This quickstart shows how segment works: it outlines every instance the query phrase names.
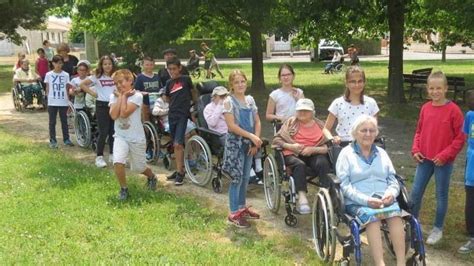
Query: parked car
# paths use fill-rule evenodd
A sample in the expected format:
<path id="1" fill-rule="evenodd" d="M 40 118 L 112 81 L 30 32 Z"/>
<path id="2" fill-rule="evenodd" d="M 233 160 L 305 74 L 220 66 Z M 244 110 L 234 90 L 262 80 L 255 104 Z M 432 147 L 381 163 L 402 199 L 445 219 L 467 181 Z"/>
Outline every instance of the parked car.
<path id="1" fill-rule="evenodd" d="M 342 55 L 344 54 L 344 50 L 342 46 L 336 41 L 331 40 L 321 39 L 319 42 L 318 48 L 311 49 L 310 58 L 311 56 L 311 61 L 315 61 L 315 57 L 316 53 L 318 55 L 317 59 L 320 61 L 325 60 L 331 60 L 333 52 L 337 50 Z"/>

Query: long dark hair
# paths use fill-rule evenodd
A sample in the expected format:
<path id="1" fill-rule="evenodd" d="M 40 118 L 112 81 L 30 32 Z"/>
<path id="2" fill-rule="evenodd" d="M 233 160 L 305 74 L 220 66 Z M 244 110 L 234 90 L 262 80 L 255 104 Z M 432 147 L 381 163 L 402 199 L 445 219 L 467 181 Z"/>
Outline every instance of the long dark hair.
<path id="1" fill-rule="evenodd" d="M 103 63 L 106 60 L 110 60 L 112 64 L 112 70 L 109 76 L 113 76 L 111 75 L 117 70 L 113 59 L 108 55 L 105 55 L 101 57 L 99 61 L 96 69 L 95 72 L 96 77 L 98 78 L 100 77 L 104 74 Z"/>

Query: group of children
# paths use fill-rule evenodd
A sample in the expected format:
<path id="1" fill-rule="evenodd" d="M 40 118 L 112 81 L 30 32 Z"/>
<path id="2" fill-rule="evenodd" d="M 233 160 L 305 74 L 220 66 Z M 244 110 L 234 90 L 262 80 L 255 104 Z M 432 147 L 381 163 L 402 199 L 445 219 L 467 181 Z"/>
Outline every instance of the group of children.
<path id="1" fill-rule="evenodd" d="M 60 116 L 64 145 L 73 145 L 69 137 L 66 114 L 70 97 L 74 96 L 76 109 L 83 109 L 85 94 L 96 97 L 96 114 L 99 132 L 96 162 L 97 167 L 105 167 L 104 150 L 107 139 L 109 146 L 109 161 L 113 162 L 116 175 L 120 185 L 119 199 L 124 200 L 129 196 L 125 176 L 125 165 L 129 156 L 132 169 L 147 176 L 149 189 L 156 189 L 157 176 L 146 165 L 146 142 L 141 119 L 148 120 L 150 113 L 162 116 L 169 124 L 168 129 L 173 141 L 177 171 L 167 178 L 174 179 L 177 186 L 184 183 L 184 151 L 185 137 L 190 128 L 189 123 L 191 105 L 196 99 L 191 79 L 182 73 L 181 62 L 174 56 L 167 58 L 165 71 L 169 76 L 168 81 L 153 72 L 154 60 L 144 56 L 142 73 L 136 77 L 128 70 L 117 70 L 112 58 L 108 56 L 101 57 L 94 74 L 90 75 L 90 64 L 85 61 L 79 62 L 77 69 L 78 76 L 71 79 L 70 75 L 62 70 L 63 58 L 57 54 L 50 59 L 54 69 L 44 73 L 48 103 L 50 142 L 51 148 L 58 148 L 55 127 L 57 112 Z M 413 143 L 412 153 L 417 165 L 411 197 L 414 203 L 413 215 L 418 217 L 424 192 L 431 176 L 435 175 L 437 208 L 434 226 L 427 240 L 427 244 L 436 244 L 442 237 L 442 230 L 448 204 L 448 194 L 453 162 L 462 148 L 467 134 L 468 144 L 465 178 L 466 182 L 466 225 L 471 240 L 458 250 L 464 253 L 474 250 L 474 94 L 468 94 L 467 101 L 470 110 L 464 118 L 460 108 L 446 97 L 448 87 L 446 77 L 442 72 L 435 72 L 428 77 L 427 91 L 431 100 L 422 106 Z M 247 94 L 247 77 L 241 70 L 235 70 L 230 73 L 228 83 L 230 92 L 221 85 L 213 90 L 211 103 L 203 111 L 209 128 L 226 135 L 221 141 L 225 147 L 223 170 L 232 180 L 229 189 L 229 209 L 228 222 L 239 227 L 249 227 L 248 219 L 259 219 L 259 215 L 246 206 L 246 192 L 254 157 L 262 145 L 261 128 L 257 105 L 253 97 Z M 376 117 L 379 111 L 376 101 L 364 94 L 366 79 L 364 71 L 358 66 L 350 66 L 345 77 L 345 91 L 343 96 L 334 100 L 328 108 L 329 114 L 324 128 L 331 130 L 336 123 L 334 141 L 342 146 L 352 141 L 349 131 L 355 119 L 364 114 Z M 270 121 L 284 121 L 295 114 L 296 101 L 305 97 L 303 91 L 293 85 L 295 73 L 291 65 L 281 65 L 278 75 L 281 86 L 269 95 L 265 118 Z M 23 60 L 20 68 L 25 73 L 30 71 L 22 65 L 28 63 Z M 38 67 L 44 72 L 42 58 Z M 46 55 L 40 50 L 40 59 Z"/>

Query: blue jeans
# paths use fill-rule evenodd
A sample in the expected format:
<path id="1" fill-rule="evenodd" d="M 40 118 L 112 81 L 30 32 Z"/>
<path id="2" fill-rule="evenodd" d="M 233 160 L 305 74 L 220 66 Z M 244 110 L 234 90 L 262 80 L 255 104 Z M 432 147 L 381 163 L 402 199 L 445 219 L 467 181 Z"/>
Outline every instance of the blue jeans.
<path id="1" fill-rule="evenodd" d="M 434 226 L 442 230 L 448 206 L 448 199 L 450 179 L 453 168 L 453 164 L 451 163 L 440 166 L 435 166 L 433 162 L 425 159 L 423 162 L 418 164 L 416 170 L 415 177 L 411 194 L 411 198 L 414 205 L 412 213 L 416 218 L 418 218 L 424 192 L 431 177 L 434 173 L 435 178 L 436 192 L 436 213 Z"/>
<path id="2" fill-rule="evenodd" d="M 243 176 L 238 183 L 231 182 L 229 189 L 229 201 L 230 209 L 231 213 L 235 213 L 240 209 L 245 207 L 246 202 L 246 198 L 247 186 L 249 182 L 250 172 L 250 168 L 251 170 L 253 156 L 248 155 L 249 145 L 243 145 L 239 152 L 239 156 L 241 156 L 244 162 L 243 167 Z"/>

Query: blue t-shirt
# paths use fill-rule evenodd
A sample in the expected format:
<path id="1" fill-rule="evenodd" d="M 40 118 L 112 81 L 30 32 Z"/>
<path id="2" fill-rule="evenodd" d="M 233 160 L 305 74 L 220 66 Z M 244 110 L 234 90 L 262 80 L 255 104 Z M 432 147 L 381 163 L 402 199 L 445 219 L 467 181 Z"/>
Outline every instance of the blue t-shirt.
<path id="1" fill-rule="evenodd" d="M 137 76 L 134 86 L 135 89 L 139 91 L 149 92 L 155 92 L 157 93 L 161 89 L 160 84 L 160 79 L 158 75 L 154 73 L 152 78 L 151 76 L 151 78 L 142 73 Z M 148 105 L 150 105 L 149 97 L 148 95 L 144 95 L 143 100 L 143 104 Z"/>
<path id="2" fill-rule="evenodd" d="M 468 111 L 465 116 L 464 125 L 463 130 L 466 135 L 467 133 L 467 144 L 468 142 L 466 158 L 465 179 L 465 186 L 474 186 L 474 111 Z"/>

